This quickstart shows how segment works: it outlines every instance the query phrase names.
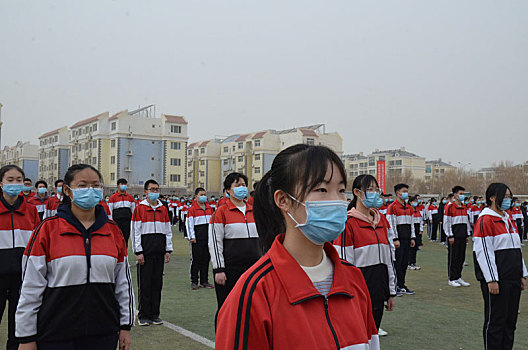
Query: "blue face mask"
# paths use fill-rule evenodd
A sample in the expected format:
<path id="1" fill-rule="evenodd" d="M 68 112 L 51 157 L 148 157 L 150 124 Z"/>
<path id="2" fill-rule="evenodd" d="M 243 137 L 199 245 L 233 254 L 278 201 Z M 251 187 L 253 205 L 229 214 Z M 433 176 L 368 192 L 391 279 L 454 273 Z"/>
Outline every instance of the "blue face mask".
<path id="1" fill-rule="evenodd" d="M 299 224 L 292 215 L 288 213 L 291 219 L 297 224 L 296 227 L 313 243 L 317 245 L 322 245 L 326 242 L 330 242 L 336 239 L 344 231 L 347 218 L 347 209 L 348 203 L 342 200 L 326 201 L 309 201 L 302 203 L 292 196 L 288 195 L 293 199 L 305 207 L 307 218 L 305 224 Z"/>
<path id="2" fill-rule="evenodd" d="M 58 188 L 57 189 L 57 193 L 62 194 L 63 190 L 63 189 L 64 188 L 60 187 Z"/>
<path id="3" fill-rule="evenodd" d="M 459 196 L 459 201 L 463 203 L 465 199 L 465 195 L 461 194 Z"/>
<path id="4" fill-rule="evenodd" d="M 2 190 L 10 197 L 15 197 L 19 195 L 23 188 L 24 187 L 23 184 L 3 184 Z"/>
<path id="5" fill-rule="evenodd" d="M 121 191 L 126 191 L 127 189 L 127 185 L 121 185 L 119 186 Z"/>
<path id="6" fill-rule="evenodd" d="M 23 187 L 22 191 L 27 192 L 31 191 L 31 186 L 23 186 L 22 189 Z"/>
<path id="7" fill-rule="evenodd" d="M 239 200 L 242 200 L 247 196 L 248 192 L 248 188 L 245 186 L 234 187 L 234 197 Z"/>
<path id="8" fill-rule="evenodd" d="M 47 191 L 47 189 L 45 188 L 40 187 L 42 188 L 38 188 L 38 193 L 41 194 L 45 194 Z"/>
<path id="9" fill-rule="evenodd" d="M 403 201 L 404 199 L 404 201 L 408 199 L 408 192 L 404 192 L 406 193 L 401 193 L 401 197 Z"/>
<path id="10" fill-rule="evenodd" d="M 414 202 L 410 204 L 413 206 L 411 207 L 417 207 L 418 205 L 418 203 Z"/>
<path id="11" fill-rule="evenodd" d="M 225 193 L 225 198 L 230 198 L 230 196 L 228 192 Z"/>
<path id="12" fill-rule="evenodd" d="M 443 204 L 447 204 L 447 200 L 443 199 L 445 200 L 442 200 L 442 202 Z"/>
<path id="13" fill-rule="evenodd" d="M 79 208 L 87 210 L 94 208 L 103 198 L 103 189 L 95 189 L 90 187 L 88 188 L 79 188 L 71 189 L 73 194 L 73 203 L 77 205 Z"/>
<path id="14" fill-rule="evenodd" d="M 382 198 L 378 198 L 376 205 L 376 209 L 377 207 L 378 209 L 382 207 L 384 202 Z"/>
<path id="15" fill-rule="evenodd" d="M 418 199 L 418 203 L 422 203 L 422 200 L 420 199 Z"/>
<path id="16" fill-rule="evenodd" d="M 202 203 L 206 203 L 207 199 L 207 196 L 199 196 L 199 202 Z"/>
<path id="17" fill-rule="evenodd" d="M 155 193 L 149 192 L 148 194 L 148 198 L 152 201 L 157 201 L 158 199 L 160 194 L 159 193 Z"/>
<path id="18" fill-rule="evenodd" d="M 504 198 L 501 204 L 500 208 L 503 210 L 507 210 L 511 208 L 512 201 L 511 198 Z"/>
<path id="19" fill-rule="evenodd" d="M 389 199 L 385 198 L 387 199 L 384 199 L 384 202 L 387 203 L 389 202 Z"/>
<path id="20" fill-rule="evenodd" d="M 379 197 L 379 193 L 375 192 L 364 192 L 365 194 L 365 198 L 363 199 L 362 200 L 363 205 L 367 208 L 376 208 L 378 201 Z"/>

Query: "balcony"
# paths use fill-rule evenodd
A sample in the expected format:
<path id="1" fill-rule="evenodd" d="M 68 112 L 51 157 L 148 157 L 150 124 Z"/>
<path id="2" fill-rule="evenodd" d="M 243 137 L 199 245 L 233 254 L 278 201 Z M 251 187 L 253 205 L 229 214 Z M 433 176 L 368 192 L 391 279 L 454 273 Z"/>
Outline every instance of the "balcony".
<path id="1" fill-rule="evenodd" d="M 125 154 L 128 156 L 133 156 L 134 155 L 132 151 L 130 150 Z"/>
<path id="2" fill-rule="evenodd" d="M 132 172 L 132 169 L 128 167 L 123 170 L 126 172 Z"/>

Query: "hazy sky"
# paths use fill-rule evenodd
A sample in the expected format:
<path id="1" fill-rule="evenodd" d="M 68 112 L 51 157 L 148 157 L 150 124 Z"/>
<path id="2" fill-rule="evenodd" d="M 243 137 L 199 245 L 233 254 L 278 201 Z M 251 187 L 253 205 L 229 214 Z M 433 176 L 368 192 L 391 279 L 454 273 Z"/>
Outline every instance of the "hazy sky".
<path id="1" fill-rule="evenodd" d="M 528 1 L 477 0 L 473 1 L 393 1 L 311 1 L 230 1 L 70 1 L 0 1 L 0 102 L 4 104 L 3 115 L 2 146 L 15 144 L 18 139 L 35 142 L 42 133 L 106 111 L 111 113 L 155 103 L 159 113 L 183 115 L 189 120 L 190 141 L 271 128 L 277 129 L 326 122 L 328 131 L 337 131 L 343 136 L 345 153 L 365 152 L 402 146 L 429 159 L 441 157 L 446 161 L 468 163 L 475 169 L 500 160 L 528 161 Z"/>

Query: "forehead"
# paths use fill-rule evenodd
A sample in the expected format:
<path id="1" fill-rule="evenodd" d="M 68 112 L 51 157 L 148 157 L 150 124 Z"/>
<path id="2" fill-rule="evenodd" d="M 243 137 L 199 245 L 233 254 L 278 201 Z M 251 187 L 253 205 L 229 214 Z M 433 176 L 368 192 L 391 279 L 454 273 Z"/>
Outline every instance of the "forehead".
<path id="1" fill-rule="evenodd" d="M 9 169 L 4 175 L 4 177 L 22 177 L 24 176 L 17 170 L 15 169 Z"/>
<path id="2" fill-rule="evenodd" d="M 87 182 L 100 182 L 100 180 L 98 174 L 93 170 L 88 168 L 75 172 L 72 183 L 73 182 L 82 182 L 80 181 Z"/>

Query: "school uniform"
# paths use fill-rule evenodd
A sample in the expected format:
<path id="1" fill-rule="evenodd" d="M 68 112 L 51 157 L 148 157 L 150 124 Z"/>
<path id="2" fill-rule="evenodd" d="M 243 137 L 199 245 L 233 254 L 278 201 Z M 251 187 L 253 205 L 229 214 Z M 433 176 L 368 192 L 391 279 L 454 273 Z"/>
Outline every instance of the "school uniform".
<path id="1" fill-rule="evenodd" d="M 522 239 L 522 234 L 524 230 L 523 223 L 524 219 L 523 214 L 520 207 L 512 207 L 507 211 L 511 218 L 515 223 L 517 227 L 517 231 Z"/>
<path id="2" fill-rule="evenodd" d="M 6 202 L 3 196 L 0 196 L 0 319 L 2 318 L 7 303 L 9 303 L 8 308 L 8 332 L 7 349 L 18 349 L 18 342 L 15 338 L 15 313 L 19 299 L 22 280 L 22 266 L 24 249 L 29 241 L 32 231 L 39 224 L 40 220 L 38 213 L 35 206 L 28 203 L 22 195 L 19 195 L 16 201 L 12 206 Z"/>
<path id="3" fill-rule="evenodd" d="M 221 206 L 226 204 L 228 200 L 228 198 L 224 197 L 223 197 L 219 199 L 217 204 L 217 208 L 221 207 Z"/>
<path id="4" fill-rule="evenodd" d="M 208 231 L 208 243 L 214 274 L 224 272 L 227 278 L 225 285 L 220 285 L 215 283 L 215 289 L 218 307 L 219 310 L 230 292 L 242 274 L 260 258 L 261 252 L 258 235 L 253 215 L 253 207 L 245 202 L 245 208 L 243 211 L 233 204 L 232 200 L 228 200 L 226 204 L 218 208 L 211 219 Z"/>
<path id="5" fill-rule="evenodd" d="M 379 340 L 371 309 L 369 293 L 363 277 L 359 269 L 340 259 L 334 247 L 329 243 L 325 243 L 324 252 L 333 265 L 332 284 L 328 292 L 321 293 L 302 268 L 282 245 L 284 233 L 277 237 L 270 250 L 252 267 L 244 274 L 227 299 L 219 314 L 215 348 L 220 350 L 245 349 L 361 349 L 379 350 Z"/>
<path id="6" fill-rule="evenodd" d="M 388 207 L 387 218 L 392 229 L 393 235 L 392 240 L 400 242 L 400 248 L 395 249 L 397 284 L 399 288 L 405 288 L 405 278 L 409 261 L 411 240 L 415 240 L 415 229 L 413 221 L 413 208 L 409 204 L 405 202 L 402 205 L 399 201 L 395 201 Z"/>
<path id="7" fill-rule="evenodd" d="M 102 199 L 98 204 L 102 206 L 109 219 L 112 219 L 112 214 L 110 210 L 109 206 L 106 201 L 106 200 Z"/>
<path id="8" fill-rule="evenodd" d="M 211 199 L 208 203 L 209 205 L 213 210 L 214 212 L 217 208 L 217 206 L 216 201 Z"/>
<path id="9" fill-rule="evenodd" d="M 432 241 L 436 241 L 437 240 L 438 228 L 440 220 L 439 209 L 439 207 L 434 204 L 430 204 L 428 208 L 428 215 L 430 223 L 431 230 L 429 236 Z"/>
<path id="10" fill-rule="evenodd" d="M 521 277 L 528 278 L 528 272 L 522 256 L 521 243 L 515 223 L 507 215 L 503 216 L 486 207 L 482 212 L 475 226 L 473 250 L 474 254 L 476 279 L 480 281 L 485 307 L 485 320 L 483 328 L 483 334 L 485 349 L 489 350 L 500 349 L 513 349 L 515 331 L 518 314 L 521 291 Z M 499 295 L 489 294 L 488 282 L 499 282 Z"/>
<path id="11" fill-rule="evenodd" d="M 384 215 L 379 214 L 379 220 L 375 225 L 374 222 L 368 222 L 349 211 L 345 230 L 333 243 L 340 257 L 360 269 L 365 279 L 372 304 L 372 312 L 377 329 L 379 329 L 383 314 L 385 301 L 392 297 L 396 297 L 396 277 L 393 263 L 391 247 L 389 243 L 389 232 L 391 229 L 389 223 Z"/>
<path id="12" fill-rule="evenodd" d="M 188 237 L 187 233 L 186 224 L 186 218 L 188 210 L 190 206 L 188 203 L 183 203 L 180 205 L 179 212 L 179 221 L 180 219 L 179 228 L 180 232 L 183 232 L 183 236 L 186 238 Z"/>
<path id="13" fill-rule="evenodd" d="M 469 215 L 470 221 L 472 225 L 473 226 L 474 226 L 476 222 L 482 211 L 483 207 L 480 205 L 472 205 L 470 208 Z"/>
<path id="14" fill-rule="evenodd" d="M 191 260 L 190 271 L 191 283 L 196 284 L 209 284 L 208 276 L 210 257 L 208 246 L 208 231 L 209 223 L 214 211 L 208 204 L 204 203 L 204 208 L 200 207 L 198 203 L 195 202 L 187 212 L 186 227 L 189 241 L 195 239 L 195 243 L 191 243 Z"/>
<path id="15" fill-rule="evenodd" d="M 57 194 L 49 198 L 45 208 L 45 212 L 43 216 L 44 219 L 56 215 L 58 207 L 62 204 L 63 200 L 63 195 L 58 193 Z"/>
<path id="16" fill-rule="evenodd" d="M 143 265 L 137 265 L 139 300 L 139 318 L 155 319 L 159 317 L 160 313 L 161 294 L 163 282 L 163 275 L 165 254 L 173 252 L 172 235 L 167 208 L 158 200 L 156 205 L 152 206 L 145 198 L 135 209 L 132 217 L 131 228 L 131 234 L 133 242 L 133 249 L 136 256 L 142 254 L 144 255 L 145 261 Z"/>
<path id="17" fill-rule="evenodd" d="M 418 234 L 421 232 L 423 233 L 424 227 L 423 213 L 420 211 L 419 207 L 415 207 L 413 211 L 413 216 L 412 220 L 416 237 L 416 242 L 415 246 L 410 248 L 409 261 L 409 265 L 416 265 L 416 261 L 417 251 L 419 250 L 419 246 L 422 240 L 422 234 Z"/>
<path id="18" fill-rule="evenodd" d="M 380 207 L 378 211 L 380 211 L 378 212 L 384 215 L 387 215 L 387 209 L 388 207 L 386 203 L 384 202 L 381 207 Z"/>
<path id="19" fill-rule="evenodd" d="M 40 220 L 43 220 L 46 209 L 46 207 L 50 198 L 47 194 L 43 197 L 40 197 L 38 193 L 33 196 L 28 198 L 28 202 L 36 207 L 39 217 Z"/>
<path id="20" fill-rule="evenodd" d="M 117 225 L 109 219 L 101 206 L 95 206 L 95 223 L 87 230 L 72 213 L 70 203 L 60 206 L 56 215 L 43 221 L 34 232 L 24 254 L 24 269 L 21 296 L 16 315 L 16 334 L 23 343 L 36 341 L 39 349 L 57 349 L 68 348 L 76 343 L 96 345 L 108 344 L 97 349 L 112 349 L 110 340 L 113 339 L 113 350 L 117 344 L 117 335 L 120 330 L 130 330 L 134 321 L 134 298 L 125 242 Z"/>
<path id="21" fill-rule="evenodd" d="M 117 223 L 124 237 L 127 247 L 129 242 L 131 224 L 132 214 L 134 211 L 136 205 L 132 196 L 128 192 L 120 193 L 117 191 L 110 196 L 108 204 L 111 214 L 112 219 Z"/>
<path id="22" fill-rule="evenodd" d="M 471 228 L 469 220 L 468 211 L 467 207 L 463 204 L 459 206 L 454 202 L 447 207 L 444 217 L 444 230 L 448 239 L 454 238 L 454 244 L 448 244 L 448 273 L 450 281 L 455 281 L 461 278 L 461 274 L 463 269 L 463 264 L 465 260 L 465 256 L 467 243 L 467 239 L 471 236 Z"/>

